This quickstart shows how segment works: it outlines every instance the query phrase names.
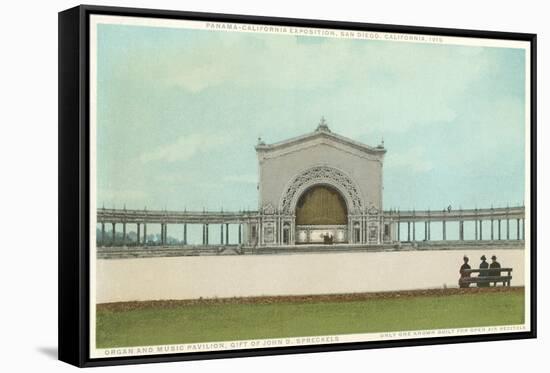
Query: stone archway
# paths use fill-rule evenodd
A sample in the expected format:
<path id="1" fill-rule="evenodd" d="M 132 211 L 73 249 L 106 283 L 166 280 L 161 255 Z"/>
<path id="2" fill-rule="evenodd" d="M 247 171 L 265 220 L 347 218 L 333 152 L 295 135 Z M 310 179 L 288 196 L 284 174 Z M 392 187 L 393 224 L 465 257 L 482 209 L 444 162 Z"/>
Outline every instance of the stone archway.
<path id="1" fill-rule="evenodd" d="M 346 203 L 349 214 L 360 214 L 363 209 L 364 204 L 360 196 L 359 188 L 353 180 L 342 171 L 332 167 L 326 166 L 316 166 L 306 170 L 294 177 L 284 190 L 280 203 L 279 210 L 284 214 L 292 215 L 295 211 L 298 200 L 304 191 L 315 185 L 327 185 L 335 189 L 340 192 Z"/>
<path id="2" fill-rule="evenodd" d="M 298 244 L 313 243 L 324 243 L 323 236 L 328 235 L 332 237 L 330 242 L 339 243 L 347 243 L 351 240 L 349 228 L 350 222 L 349 215 L 360 215 L 364 206 L 358 186 L 350 177 L 340 170 L 327 166 L 316 166 L 306 170 L 294 177 L 284 190 L 278 209 L 292 222 L 293 242 Z M 305 222 L 314 224 L 298 224 L 303 222 L 293 220 L 300 201 L 310 191 L 321 187 L 326 188 L 329 192 L 336 193 L 341 205 L 345 205 L 345 219 L 331 222 L 323 221 L 327 223 L 338 223 L 336 224 L 317 224 L 313 221 Z"/>

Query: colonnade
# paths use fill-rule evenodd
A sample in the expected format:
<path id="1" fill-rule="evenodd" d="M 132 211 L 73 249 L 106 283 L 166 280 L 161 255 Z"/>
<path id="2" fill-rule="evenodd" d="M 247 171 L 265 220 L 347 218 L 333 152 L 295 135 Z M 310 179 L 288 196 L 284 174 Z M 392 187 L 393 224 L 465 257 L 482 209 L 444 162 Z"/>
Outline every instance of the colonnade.
<path id="1" fill-rule="evenodd" d="M 102 246 L 144 246 L 189 245 L 189 227 L 198 225 L 202 227 L 201 245 L 223 245 L 268 246 L 294 243 L 294 231 L 296 227 L 293 219 L 286 221 L 280 217 L 276 221 L 273 214 L 266 215 L 256 211 L 224 212 L 178 212 L 135 210 L 98 209 L 97 220 L 100 230 L 97 243 Z M 403 211 L 391 210 L 380 213 L 373 218 L 367 217 L 348 216 L 348 244 L 359 245 L 389 244 L 408 241 L 440 241 L 437 232 L 431 232 L 435 224 L 441 224 L 441 240 L 448 240 L 451 232 L 450 222 L 458 223 L 458 241 L 481 240 L 525 240 L 525 207 L 517 207 L 451 210 L 450 208 L 440 211 Z M 152 224 L 160 224 L 160 240 L 149 240 L 147 233 L 148 227 Z M 181 239 L 171 243 L 168 234 L 168 225 L 181 227 Z M 238 236 L 235 243 L 231 243 L 230 226 L 238 225 Z M 136 228 L 136 237 L 131 239 L 127 231 L 129 224 Z M 473 237 L 465 231 L 465 223 L 474 224 Z M 210 234 L 213 226 L 219 233 L 219 240 L 211 241 L 216 234 Z M 123 237 L 117 236 L 117 231 L 121 227 Z M 105 228 L 111 226 L 110 238 Z M 457 235 L 453 234 L 452 240 L 456 240 Z M 424 226 L 418 230 L 418 224 Z"/>
<path id="2" fill-rule="evenodd" d="M 434 212 L 424 211 L 414 212 L 393 212 L 389 214 L 394 222 L 395 240 L 399 242 L 408 241 L 427 241 L 434 240 L 432 233 L 432 225 L 441 224 L 441 240 L 448 240 L 448 223 L 453 222 L 458 222 L 458 240 L 489 240 L 493 241 L 504 240 L 525 240 L 525 219 L 523 207 L 517 208 L 482 209 Z M 473 236 L 467 237 L 465 233 L 465 226 L 466 222 L 473 223 Z M 423 224 L 423 232 L 417 232 L 417 223 Z"/>
<path id="3" fill-rule="evenodd" d="M 96 242 L 102 246 L 115 246 L 120 245 L 125 246 L 130 244 L 137 246 L 159 245 L 163 246 L 172 245 L 169 241 L 168 236 L 168 223 L 160 223 L 160 241 L 155 241 L 148 239 L 147 232 L 148 223 L 106 222 L 100 222 L 100 234 Z M 219 225 L 220 241 L 212 244 L 219 245 L 230 245 L 230 226 L 235 224 L 225 223 L 218 224 L 202 223 L 202 245 L 210 245 L 210 234 L 211 226 L 215 225 Z M 188 223 L 182 223 L 182 239 L 174 245 L 188 245 Z M 237 242 L 232 244 L 243 244 L 243 223 L 237 223 Z M 134 240 L 130 239 L 127 229 L 129 224 L 136 227 L 136 236 Z M 117 240 L 117 226 L 122 225 L 122 238 Z M 111 231 L 107 233 L 106 226 L 111 224 Z M 179 224 L 170 224 L 174 226 Z"/>

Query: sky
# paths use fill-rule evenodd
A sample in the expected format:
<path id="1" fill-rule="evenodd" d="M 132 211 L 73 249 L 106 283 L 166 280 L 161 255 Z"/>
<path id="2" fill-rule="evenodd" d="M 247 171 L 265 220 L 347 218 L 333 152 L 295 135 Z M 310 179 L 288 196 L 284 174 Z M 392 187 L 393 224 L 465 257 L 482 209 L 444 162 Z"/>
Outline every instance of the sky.
<path id="1" fill-rule="evenodd" d="M 257 208 L 257 160 L 254 148 L 260 136 L 268 144 L 314 131 L 323 115 L 333 132 L 373 146 L 383 141 L 387 150 L 383 171 L 383 209 L 441 209 L 447 206 L 470 208 L 523 204 L 525 163 L 525 57 L 522 49 L 411 43 L 394 41 L 354 40 L 318 37 L 100 24 L 98 28 L 97 82 L 97 206 L 181 210 L 236 210 Z"/>

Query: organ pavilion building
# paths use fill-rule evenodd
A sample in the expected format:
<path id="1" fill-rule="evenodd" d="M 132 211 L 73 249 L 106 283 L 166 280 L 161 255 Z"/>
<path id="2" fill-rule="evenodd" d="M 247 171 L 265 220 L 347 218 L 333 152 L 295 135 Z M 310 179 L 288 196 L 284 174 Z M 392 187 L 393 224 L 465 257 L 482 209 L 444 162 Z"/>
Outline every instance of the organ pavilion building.
<path id="1" fill-rule="evenodd" d="M 273 144 L 266 144 L 260 140 L 256 147 L 259 169 L 259 208 L 262 215 L 258 240 L 260 245 L 316 244 L 326 242 L 327 238 L 333 243 L 372 243 L 377 244 L 391 239 L 389 225 L 383 226 L 382 218 L 383 162 L 386 151 L 382 145 L 372 147 L 331 132 L 323 117 L 316 130 L 310 133 Z"/>

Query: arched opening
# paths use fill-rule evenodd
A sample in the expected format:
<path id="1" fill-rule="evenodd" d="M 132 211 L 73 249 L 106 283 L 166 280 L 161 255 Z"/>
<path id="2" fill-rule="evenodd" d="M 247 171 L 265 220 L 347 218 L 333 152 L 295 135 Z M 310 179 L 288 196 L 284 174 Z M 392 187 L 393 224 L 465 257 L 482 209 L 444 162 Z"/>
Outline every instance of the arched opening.
<path id="1" fill-rule="evenodd" d="M 305 244 L 310 243 L 322 243 L 327 244 L 347 242 L 347 233 L 348 211 L 346 203 L 340 192 L 332 186 L 321 184 L 312 187 L 303 192 L 298 200 L 295 213 L 296 217 L 297 243 Z"/>
<path id="2" fill-rule="evenodd" d="M 298 201 L 296 209 L 296 225 L 338 225 L 347 224 L 347 209 L 346 204 L 342 196 L 335 188 L 324 185 L 316 185 L 303 193 Z"/>

